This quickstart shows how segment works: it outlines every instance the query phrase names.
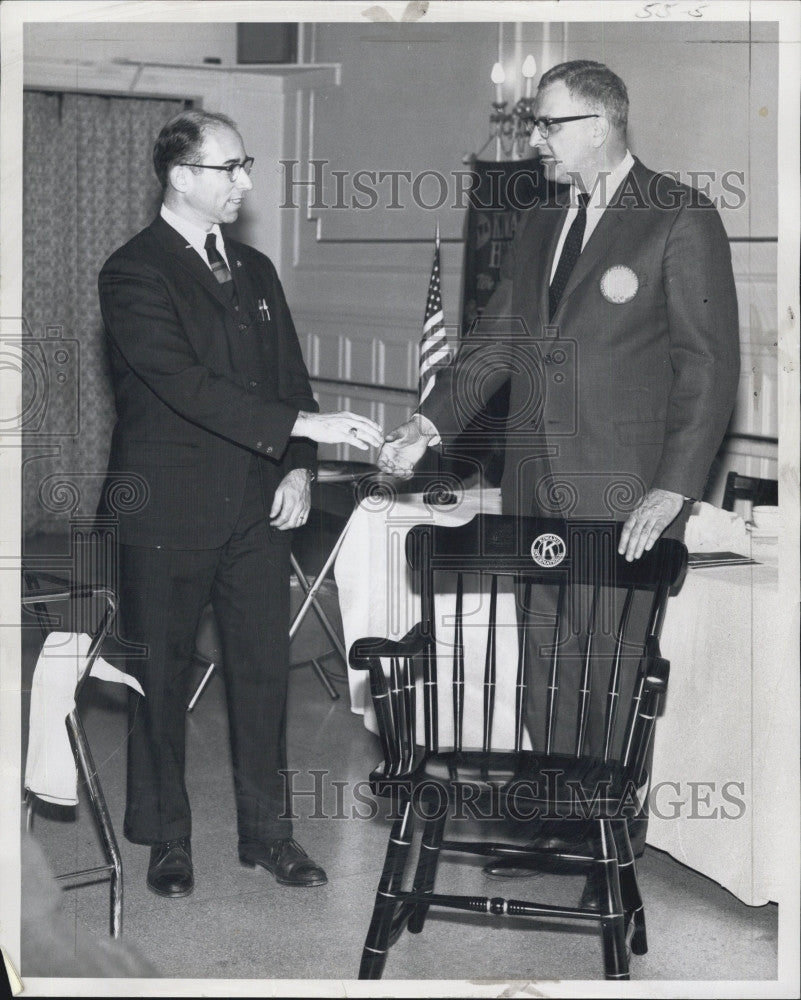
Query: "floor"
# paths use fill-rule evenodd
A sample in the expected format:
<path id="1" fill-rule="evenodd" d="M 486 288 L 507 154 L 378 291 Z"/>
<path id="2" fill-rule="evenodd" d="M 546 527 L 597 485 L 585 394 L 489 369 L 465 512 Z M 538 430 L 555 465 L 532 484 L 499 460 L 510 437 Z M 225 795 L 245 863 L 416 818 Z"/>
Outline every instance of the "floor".
<path id="1" fill-rule="evenodd" d="M 222 679 L 215 673 L 188 722 L 188 785 L 193 811 L 196 888 L 191 897 L 163 900 L 145 889 L 148 849 L 127 843 L 120 835 L 124 802 L 125 728 L 124 696 L 119 686 L 91 679 L 83 694 L 82 713 L 121 848 L 125 875 L 124 948 L 115 948 L 107 938 L 108 888 L 101 883 L 60 894 L 56 913 L 51 882 L 42 878 L 45 862 L 62 871 L 99 863 L 99 850 L 87 807 L 59 819 L 37 814 L 33 827 L 34 851 L 23 876 L 23 976 L 127 976 L 243 980 L 349 980 L 355 978 L 385 849 L 389 823 L 361 784 L 380 756 L 377 740 L 349 710 L 346 687 L 339 681 L 340 701 L 331 701 L 309 668 L 293 670 L 289 714 L 289 760 L 295 774 L 296 838 L 328 871 L 329 885 L 310 889 L 281 888 L 262 870 L 246 869 L 238 864 Z M 639 865 L 648 921 L 649 952 L 632 960 L 632 980 L 697 981 L 770 980 L 777 976 L 777 906 L 747 907 L 722 888 L 649 847 Z M 596 926 L 568 927 L 502 919 L 489 924 L 468 914 L 454 920 L 432 915 L 422 935 L 404 934 L 390 952 L 384 980 L 396 980 L 399 995 L 415 980 L 515 981 L 519 987 L 534 980 L 598 980 L 603 973 L 600 940 Z M 478 863 L 453 863 L 455 892 L 578 901 L 583 881 L 550 875 L 511 884 L 487 880 Z M 324 661 L 334 673 L 339 669 L 335 655 Z M 527 995 L 549 995 L 531 986 Z M 26 668 L 29 685 L 31 654 L 29 649 Z M 681 995 L 694 995 L 692 982 Z"/>

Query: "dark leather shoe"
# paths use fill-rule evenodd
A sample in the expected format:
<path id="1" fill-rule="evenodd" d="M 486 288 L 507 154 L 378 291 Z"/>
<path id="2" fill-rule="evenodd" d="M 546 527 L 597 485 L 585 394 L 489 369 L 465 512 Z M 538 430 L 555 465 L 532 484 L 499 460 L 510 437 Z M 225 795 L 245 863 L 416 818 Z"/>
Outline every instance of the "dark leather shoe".
<path id="1" fill-rule="evenodd" d="M 289 886 L 319 886 L 327 883 L 327 876 L 323 869 L 313 861 L 293 838 L 285 838 L 265 844 L 255 844 L 240 847 L 239 852 L 240 863 L 249 867 L 262 866 L 273 875 L 279 884 Z"/>
<path id="2" fill-rule="evenodd" d="M 151 847 L 150 861 L 147 876 L 147 887 L 160 896 L 174 897 L 186 896 L 192 892 L 194 885 L 190 838 L 185 837 L 155 845 Z"/>
<path id="3" fill-rule="evenodd" d="M 596 911 L 600 911 L 599 897 L 599 893 L 603 888 L 602 882 L 595 873 L 591 872 L 587 876 L 583 890 L 578 904 L 580 908 Z"/>

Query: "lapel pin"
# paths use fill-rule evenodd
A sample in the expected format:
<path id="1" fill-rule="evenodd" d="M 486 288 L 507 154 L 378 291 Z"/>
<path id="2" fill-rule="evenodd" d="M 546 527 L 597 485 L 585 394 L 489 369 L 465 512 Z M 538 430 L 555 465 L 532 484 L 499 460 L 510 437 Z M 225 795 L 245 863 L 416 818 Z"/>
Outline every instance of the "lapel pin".
<path id="1" fill-rule="evenodd" d="M 616 265 L 607 269 L 602 276 L 600 283 L 600 290 L 603 297 L 609 302 L 615 304 L 624 304 L 631 301 L 637 294 L 640 283 L 636 273 L 630 268 L 624 265 Z"/>

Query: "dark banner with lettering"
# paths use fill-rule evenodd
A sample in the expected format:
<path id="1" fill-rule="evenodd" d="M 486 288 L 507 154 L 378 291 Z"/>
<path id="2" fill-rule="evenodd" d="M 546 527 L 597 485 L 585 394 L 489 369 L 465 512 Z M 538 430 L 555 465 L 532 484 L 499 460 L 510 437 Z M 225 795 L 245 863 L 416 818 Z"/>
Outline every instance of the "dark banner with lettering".
<path id="1" fill-rule="evenodd" d="M 498 282 L 501 262 L 514 235 L 520 213 L 545 199 L 548 186 L 542 174 L 538 158 L 505 162 L 475 161 L 473 168 L 476 176 L 467 215 L 462 300 L 462 336 L 469 337 L 472 325 L 483 312 Z M 468 457 L 481 463 L 486 480 L 496 486 L 500 481 L 503 469 L 503 433 L 487 430 L 485 443 L 471 446 Z M 495 426 L 504 419 L 508 410 L 508 387 L 504 387 L 487 401 L 485 412 Z"/>
<path id="2" fill-rule="evenodd" d="M 499 270 L 505 252 L 514 235 L 520 211 L 533 207 L 546 197 L 547 184 L 541 172 L 538 158 L 505 162 L 474 161 L 475 178 L 467 215 L 462 306 L 462 335 L 467 337 L 474 320 L 481 315 L 491 296 L 499 279 Z"/>

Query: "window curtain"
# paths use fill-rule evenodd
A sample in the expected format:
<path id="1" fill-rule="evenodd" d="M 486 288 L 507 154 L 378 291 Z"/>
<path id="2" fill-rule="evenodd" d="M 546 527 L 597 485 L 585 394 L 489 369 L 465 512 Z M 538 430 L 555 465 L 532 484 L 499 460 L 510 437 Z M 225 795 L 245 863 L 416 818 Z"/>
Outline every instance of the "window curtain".
<path id="1" fill-rule="evenodd" d="M 154 218 L 160 202 L 160 190 L 151 163 L 152 145 L 162 125 L 187 102 L 30 91 L 24 93 L 23 164 L 23 336 L 31 338 L 28 355 L 34 361 L 23 369 L 23 413 L 32 415 L 23 435 L 23 529 L 26 536 L 38 532 L 68 533 L 70 516 L 91 517 L 100 493 L 115 414 L 97 292 L 97 275 L 108 256 Z"/>

